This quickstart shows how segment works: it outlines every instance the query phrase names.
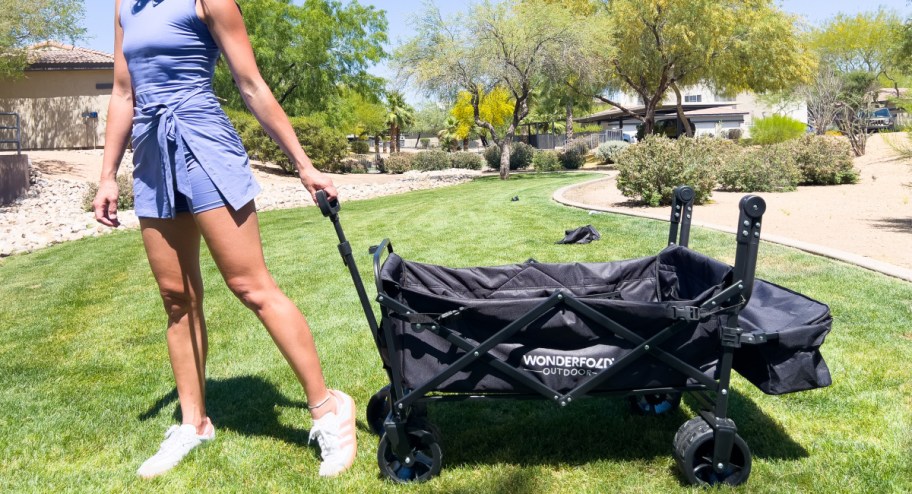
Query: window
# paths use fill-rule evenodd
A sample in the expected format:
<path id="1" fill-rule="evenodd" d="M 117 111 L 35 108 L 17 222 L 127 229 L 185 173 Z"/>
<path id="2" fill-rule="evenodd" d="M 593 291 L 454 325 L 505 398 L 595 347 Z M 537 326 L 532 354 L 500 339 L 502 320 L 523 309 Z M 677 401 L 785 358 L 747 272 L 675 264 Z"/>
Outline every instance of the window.
<path id="1" fill-rule="evenodd" d="M 702 95 L 685 95 L 684 101 L 687 103 L 698 103 L 702 101 Z"/>
<path id="2" fill-rule="evenodd" d="M 715 94 L 714 97 L 716 102 L 733 102 L 737 99 L 733 96 L 724 95 L 720 94 Z"/>

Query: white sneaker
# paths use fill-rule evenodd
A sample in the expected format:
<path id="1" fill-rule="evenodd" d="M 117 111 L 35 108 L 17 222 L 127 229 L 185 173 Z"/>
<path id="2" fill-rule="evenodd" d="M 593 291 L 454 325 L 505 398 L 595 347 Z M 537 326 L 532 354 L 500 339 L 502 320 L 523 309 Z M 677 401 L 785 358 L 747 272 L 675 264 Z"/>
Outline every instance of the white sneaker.
<path id="1" fill-rule="evenodd" d="M 159 451 L 143 463 L 137 471 L 138 475 L 144 478 L 152 478 L 167 472 L 175 466 L 193 449 L 203 443 L 214 439 L 215 433 L 214 427 L 209 422 L 203 435 L 197 434 L 195 425 L 185 424 L 180 426 L 174 425 L 165 432 L 165 439 L 161 444 Z"/>
<path id="2" fill-rule="evenodd" d="M 316 438 L 321 450 L 322 461 L 319 471 L 320 477 L 333 477 L 348 469 L 353 464 L 356 453 L 355 420 L 355 404 L 351 397 L 341 391 L 329 390 L 336 401 L 336 411 L 328 413 L 318 419 L 314 419 L 309 438 L 309 442 Z"/>

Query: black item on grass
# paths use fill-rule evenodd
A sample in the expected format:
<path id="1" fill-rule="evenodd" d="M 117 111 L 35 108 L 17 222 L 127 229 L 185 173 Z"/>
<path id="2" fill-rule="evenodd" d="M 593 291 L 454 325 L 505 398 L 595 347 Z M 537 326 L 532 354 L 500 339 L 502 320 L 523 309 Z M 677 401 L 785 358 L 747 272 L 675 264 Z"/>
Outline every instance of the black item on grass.
<path id="1" fill-rule="evenodd" d="M 571 230 L 566 230 L 564 238 L 555 244 L 587 244 L 595 240 L 599 240 L 601 237 L 600 233 L 591 225 L 587 225 Z"/>

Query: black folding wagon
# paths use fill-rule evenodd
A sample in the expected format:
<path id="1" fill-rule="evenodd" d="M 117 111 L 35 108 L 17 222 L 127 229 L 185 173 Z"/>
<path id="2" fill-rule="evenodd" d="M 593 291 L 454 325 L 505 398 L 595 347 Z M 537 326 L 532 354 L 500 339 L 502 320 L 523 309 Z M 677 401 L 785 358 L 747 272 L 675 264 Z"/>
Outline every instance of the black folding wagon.
<path id="1" fill-rule="evenodd" d="M 751 452 L 728 414 L 731 371 L 735 370 L 767 394 L 782 394 L 827 386 L 832 381 L 819 350 L 832 324 L 828 306 L 788 289 L 754 278 L 765 201 L 751 194 L 741 199 L 734 267 L 688 249 L 694 191 L 685 185 L 674 190 L 668 247 L 654 256 L 612 262 L 547 264 L 531 260 L 506 266 L 453 268 L 408 261 L 395 254 L 388 238 L 370 248 L 381 316 L 378 322 L 338 218 L 339 204 L 318 193 L 319 208 L 334 224 L 342 257 L 348 267 L 390 383 L 372 397 L 367 408 L 367 422 L 380 437 L 377 463 L 383 475 L 396 482 L 426 481 L 441 472 L 442 456 L 439 430 L 427 420 L 426 407 L 429 402 L 458 401 L 473 398 L 510 399 L 540 397 L 566 408 L 583 398 L 598 395 L 625 395 L 635 413 L 662 414 L 679 406 L 682 392 L 689 392 L 700 407 L 699 415 L 683 424 L 673 438 L 673 455 L 685 479 L 692 484 L 742 484 L 751 473 Z"/>

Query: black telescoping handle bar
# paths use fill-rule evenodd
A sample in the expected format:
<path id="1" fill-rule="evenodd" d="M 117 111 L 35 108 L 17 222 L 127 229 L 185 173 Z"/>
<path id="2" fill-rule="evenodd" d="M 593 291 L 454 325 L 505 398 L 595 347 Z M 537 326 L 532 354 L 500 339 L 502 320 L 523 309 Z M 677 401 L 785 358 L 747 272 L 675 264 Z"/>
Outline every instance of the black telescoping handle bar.
<path id="1" fill-rule="evenodd" d="M 684 185 L 674 188 L 670 222 L 668 244 L 673 245 L 677 244 L 684 247 L 688 246 L 693 205 L 695 197 L 695 191 L 689 186 Z M 678 231 L 680 223 L 680 237 L 678 237 Z"/>
<path id="2" fill-rule="evenodd" d="M 741 280 L 744 284 L 742 295 L 746 302 L 751 297 L 754 282 L 760 238 L 761 220 L 766 208 L 766 203 L 760 196 L 746 195 L 741 199 L 739 221 L 736 231 L 737 239 L 737 247 L 734 268 L 734 280 Z"/>
<path id="3" fill-rule="evenodd" d="M 369 299 L 365 290 L 364 285 L 352 254 L 352 249 L 349 243 L 346 239 L 337 214 L 342 207 L 336 198 L 329 202 L 326 193 L 322 189 L 316 192 L 317 202 L 323 215 L 330 218 L 334 226 L 338 238 L 340 242 L 338 247 L 344 263 L 348 268 L 360 300 L 364 312 L 373 335 L 376 339 L 379 333 L 378 324 Z"/>

